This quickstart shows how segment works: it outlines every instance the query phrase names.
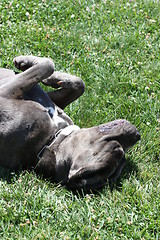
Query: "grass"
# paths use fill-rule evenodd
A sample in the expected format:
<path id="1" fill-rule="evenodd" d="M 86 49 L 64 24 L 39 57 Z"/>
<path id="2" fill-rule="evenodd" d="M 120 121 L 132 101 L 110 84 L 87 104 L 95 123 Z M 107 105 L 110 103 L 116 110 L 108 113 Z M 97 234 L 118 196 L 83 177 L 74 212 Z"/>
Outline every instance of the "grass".
<path id="1" fill-rule="evenodd" d="M 160 199 L 159 195 L 160 187 L 160 136 L 159 132 L 160 126 L 160 36 L 159 32 L 160 20 L 159 14 L 160 10 L 159 1 L 147 0 L 120 1 L 96 0 L 86 1 L 82 0 L 54 1 L 43 0 L 27 1 L 10 1 L 2 0 L 0 4 L 0 66 L 14 69 L 12 60 L 16 55 L 29 54 L 51 57 L 55 61 L 56 69 L 66 71 L 81 77 L 86 82 L 86 90 L 84 95 L 65 110 L 78 126 L 85 127 L 96 125 L 118 118 L 126 118 L 137 126 L 141 134 L 142 139 L 127 155 L 127 164 L 120 179 L 111 190 L 108 186 L 99 193 L 82 196 L 76 195 L 62 187 L 44 180 L 32 173 L 24 172 L 19 174 L 9 173 L 2 168 L 0 172 L 0 239 L 12 239 L 117 239 L 140 239 L 144 240 L 153 239 L 160 240 Z"/>

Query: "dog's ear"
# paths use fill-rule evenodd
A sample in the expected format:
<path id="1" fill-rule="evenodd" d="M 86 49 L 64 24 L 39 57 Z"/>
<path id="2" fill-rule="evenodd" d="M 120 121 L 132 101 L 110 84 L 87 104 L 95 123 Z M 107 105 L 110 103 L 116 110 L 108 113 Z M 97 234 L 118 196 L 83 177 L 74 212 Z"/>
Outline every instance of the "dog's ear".
<path id="1" fill-rule="evenodd" d="M 122 153 L 120 153 L 120 156 L 115 158 L 110 154 L 103 155 L 97 156 L 89 156 L 90 161 L 85 161 L 86 159 L 85 157 L 89 151 L 86 151 L 88 152 L 83 155 L 85 156 L 79 156 L 76 160 L 74 164 L 72 164 L 68 177 L 69 181 L 72 181 L 84 178 L 88 178 L 98 176 L 103 178 L 105 175 L 105 178 L 107 178 L 112 175 L 114 171 L 115 171 L 122 156 Z"/>
<path id="2" fill-rule="evenodd" d="M 45 178 L 50 178 L 54 179 L 55 177 L 55 171 L 56 159 L 55 154 L 52 150 L 51 152 L 47 147 L 45 150 L 45 151 L 39 161 L 35 167 L 35 169 L 34 169 L 36 173 L 41 175 Z"/>
<path id="3" fill-rule="evenodd" d="M 82 176 L 85 177 L 85 176 L 93 174 L 95 167 L 95 165 L 94 167 L 92 164 L 88 165 L 87 165 L 83 167 L 79 166 L 80 167 L 75 169 L 73 168 L 70 169 L 68 178 L 71 182 L 72 181 L 77 178 L 81 178 Z"/>

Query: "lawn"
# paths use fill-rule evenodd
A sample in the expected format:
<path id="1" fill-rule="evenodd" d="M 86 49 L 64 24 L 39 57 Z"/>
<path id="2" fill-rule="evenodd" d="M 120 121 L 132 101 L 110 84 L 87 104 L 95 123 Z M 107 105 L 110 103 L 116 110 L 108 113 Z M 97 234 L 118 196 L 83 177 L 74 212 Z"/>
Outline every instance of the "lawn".
<path id="1" fill-rule="evenodd" d="M 1 168 L 0 173 L 0 239 L 27 239 L 63 239 L 67 240 L 96 239 L 132 239 L 139 240 L 160 239 L 160 115 L 159 111 L 160 107 L 160 4 L 158 0 L 132 0 L 128 1 L 120 0 L 111 1 L 105 0 L 79 0 L 71 1 L 57 0 L 11 1 L 1 0 L 0 5 L 0 66 L 14 69 L 12 61 L 15 56 L 29 54 L 50 57 L 55 61 L 56 70 L 62 70 L 77 75 L 85 81 L 86 89 L 83 96 L 66 108 L 66 112 L 71 116 L 75 123 L 81 127 L 88 127 L 119 118 L 124 118 L 136 125 L 141 134 L 141 141 L 127 153 L 127 163 L 121 177 L 111 188 L 108 186 L 100 192 L 80 196 L 50 182 L 42 179 L 31 172 L 10 173 Z"/>

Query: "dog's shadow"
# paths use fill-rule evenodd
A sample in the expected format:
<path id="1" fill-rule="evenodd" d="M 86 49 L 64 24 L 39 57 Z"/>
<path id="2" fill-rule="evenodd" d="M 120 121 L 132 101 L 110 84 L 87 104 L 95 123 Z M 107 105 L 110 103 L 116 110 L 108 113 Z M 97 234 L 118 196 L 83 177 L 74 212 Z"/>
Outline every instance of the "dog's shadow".
<path id="1" fill-rule="evenodd" d="M 127 156 L 126 161 L 126 163 L 119 178 L 114 182 L 109 182 L 109 185 L 110 191 L 116 190 L 121 191 L 123 184 L 123 183 L 125 179 L 129 179 L 131 175 L 131 174 L 137 177 L 139 177 L 139 171 L 138 167 L 135 162 L 134 162 L 129 158 Z"/>
<path id="2" fill-rule="evenodd" d="M 108 180 L 106 186 L 107 190 L 109 188 L 111 192 L 115 190 L 121 191 L 123 184 L 124 180 L 130 178 L 131 174 L 133 174 L 138 177 L 139 175 L 139 170 L 137 165 L 130 159 L 128 157 L 126 162 L 127 162 L 120 176 L 117 180 L 113 182 L 109 181 Z M 13 180 L 18 179 L 19 175 L 23 174 L 21 173 L 25 174 L 25 171 L 20 171 L 14 172 L 9 169 L 8 169 L 1 167 L 0 168 L 0 181 L 3 181 L 8 183 L 9 184 L 13 182 Z M 73 194 L 83 196 L 87 194 L 99 194 L 103 192 L 104 188 L 101 189 L 88 191 L 84 190 L 86 189 L 80 190 L 72 190 Z"/>
<path id="3" fill-rule="evenodd" d="M 11 169 L 0 167 L 0 181 L 3 181 L 8 183 L 8 184 L 12 183 L 13 179 L 15 179 L 15 175 L 16 177 L 17 179 L 18 177 L 21 173 L 22 172 L 18 171 L 17 172 L 13 171 L 9 170 Z"/>

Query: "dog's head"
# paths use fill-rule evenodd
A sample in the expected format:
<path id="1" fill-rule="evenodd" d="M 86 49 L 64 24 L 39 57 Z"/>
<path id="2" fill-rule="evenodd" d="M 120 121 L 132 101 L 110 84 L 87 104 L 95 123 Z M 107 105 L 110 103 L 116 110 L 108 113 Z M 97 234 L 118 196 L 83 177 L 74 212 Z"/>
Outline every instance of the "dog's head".
<path id="1" fill-rule="evenodd" d="M 86 129 L 82 129 L 75 131 L 61 141 L 58 147 L 55 151 L 56 159 L 55 174 L 57 182 L 60 182 L 66 186 L 71 189 L 76 189 L 85 188 L 86 190 L 93 189 L 97 189 L 105 185 L 108 178 L 112 178 L 115 173 L 119 174 L 123 166 L 124 162 L 122 160 L 124 156 L 124 152 L 131 147 L 140 139 L 140 135 L 135 127 L 125 120 L 117 120 L 112 122 L 95 127 L 90 128 Z"/>

